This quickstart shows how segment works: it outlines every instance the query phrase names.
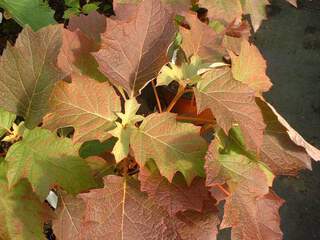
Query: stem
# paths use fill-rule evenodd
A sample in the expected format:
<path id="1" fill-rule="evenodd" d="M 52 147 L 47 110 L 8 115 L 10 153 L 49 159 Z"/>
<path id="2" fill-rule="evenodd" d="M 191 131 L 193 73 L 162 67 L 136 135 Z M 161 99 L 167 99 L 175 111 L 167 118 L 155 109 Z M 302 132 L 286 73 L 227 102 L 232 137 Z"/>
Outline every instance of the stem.
<path id="1" fill-rule="evenodd" d="M 180 98 L 185 92 L 184 89 L 185 91 L 185 86 L 181 85 L 180 84 L 177 92 L 177 93 L 171 102 L 166 111 L 169 112 L 170 112 Z"/>
<path id="2" fill-rule="evenodd" d="M 216 187 L 229 197 L 231 194 L 228 190 L 225 189 L 222 185 L 218 184 L 214 185 L 214 187 Z"/>
<path id="3" fill-rule="evenodd" d="M 153 79 L 152 81 L 151 81 L 154 93 L 156 99 L 159 112 L 161 113 L 162 111 L 161 103 L 158 95 L 154 81 Z"/>
<path id="4" fill-rule="evenodd" d="M 203 122 L 212 124 L 214 122 L 211 120 L 205 119 L 196 117 L 182 116 L 177 116 L 176 119 L 179 120 L 184 121 L 182 120 L 188 121 Z"/>

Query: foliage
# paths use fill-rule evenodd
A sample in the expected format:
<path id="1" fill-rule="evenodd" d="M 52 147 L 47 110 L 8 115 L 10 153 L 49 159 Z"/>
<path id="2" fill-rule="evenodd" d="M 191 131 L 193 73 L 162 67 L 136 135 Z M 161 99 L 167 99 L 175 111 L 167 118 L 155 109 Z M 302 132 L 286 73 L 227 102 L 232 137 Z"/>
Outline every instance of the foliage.
<path id="1" fill-rule="evenodd" d="M 284 202 L 271 190 L 274 177 L 281 175 L 296 175 L 301 169 L 311 169 L 311 159 L 320 160 L 320 151 L 305 141 L 262 96 L 273 86 L 266 73 L 267 65 L 258 49 L 250 40 L 250 25 L 242 16 L 249 14 L 252 28 L 257 30 L 265 16 L 266 0 L 249 1 L 231 0 L 210 1 L 166 0 L 118 1 L 113 2 L 114 16 L 106 17 L 94 11 L 85 15 L 71 16 L 67 27 L 40 20 L 44 9 L 32 19 L 20 19 L 21 9 L 3 5 L 23 25 L 27 24 L 13 46 L 8 45 L 0 59 L 0 133 L 2 149 L 0 163 L 0 239 L 43 239 L 42 226 L 50 221 L 58 239 L 116 239 L 214 240 L 220 229 L 232 228 L 232 240 L 282 240 L 278 210 Z M 58 208 L 54 211 L 46 206 L 45 199 L 51 190 L 58 195 Z M 77 1 L 66 1 L 67 5 L 78 13 L 86 8 Z M 205 17 L 195 13 L 203 6 L 209 11 Z M 221 201 L 225 201 L 223 218 L 217 206 Z M 0 0 L 0 5 L 8 1 Z"/>

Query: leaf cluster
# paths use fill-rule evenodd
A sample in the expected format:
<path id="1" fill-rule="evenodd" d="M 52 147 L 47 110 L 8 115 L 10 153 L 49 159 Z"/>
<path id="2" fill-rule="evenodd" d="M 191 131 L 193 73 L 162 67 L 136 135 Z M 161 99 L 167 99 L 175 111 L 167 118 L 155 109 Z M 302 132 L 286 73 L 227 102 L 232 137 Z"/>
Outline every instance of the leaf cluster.
<path id="1" fill-rule="evenodd" d="M 67 27 L 43 22 L 39 25 L 23 20 L 24 28 L 14 46 L 8 45 L 0 59 L 0 134 L 3 149 L 0 160 L 0 239 L 45 239 L 42 228 L 45 223 L 51 222 L 57 239 L 126 239 L 215 240 L 220 229 L 232 228 L 232 240 L 282 240 L 278 210 L 284 201 L 271 190 L 274 177 L 281 175 L 296 175 L 301 169 L 311 169 L 311 159 L 320 160 L 320 151 L 305 141 L 262 96 L 273 86 L 266 72 L 267 65 L 257 47 L 249 41 L 252 26 L 255 31 L 264 17 L 264 8 L 268 0 L 255 1 L 165 0 L 123 1 L 115 0 L 113 4 L 115 15 L 108 18 L 94 11 L 86 15 L 72 16 Z M 217 204 L 225 201 L 222 219 Z M 58 198 L 57 207 L 50 197 L 54 193 Z M 242 17 L 250 13 L 251 25 Z M 201 14 L 200 8 L 207 8 L 207 14 Z M 46 199 L 56 210 L 49 209 Z M 5 0 L 0 2 L 10 9 Z M 18 18 L 14 13 L 21 5 L 11 11 Z"/>

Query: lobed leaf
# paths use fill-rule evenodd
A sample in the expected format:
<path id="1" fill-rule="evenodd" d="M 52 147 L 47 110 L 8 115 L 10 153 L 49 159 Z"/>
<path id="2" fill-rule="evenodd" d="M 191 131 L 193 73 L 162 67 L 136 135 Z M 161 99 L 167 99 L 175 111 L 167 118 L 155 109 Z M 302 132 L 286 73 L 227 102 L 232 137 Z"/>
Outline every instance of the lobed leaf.
<path id="1" fill-rule="evenodd" d="M 3 161 L 0 164 L 0 239 L 11 239 L 15 240 L 34 239 L 44 240 L 46 239 L 43 233 L 43 226 L 49 213 L 47 209 L 45 209 L 37 197 L 33 192 L 28 181 L 24 180 L 20 181 L 13 189 L 9 189 L 8 182 L 6 178 L 6 166 Z"/>
<path id="2" fill-rule="evenodd" d="M 1 91 L 0 106 L 9 111 L 25 118 L 25 125 L 29 128 L 35 128 L 41 121 L 48 109 L 48 100 L 56 82 L 64 77 L 63 72 L 57 68 L 56 63 L 58 55 L 62 42 L 61 29 L 60 25 L 46 27 L 37 32 L 33 32 L 29 27 L 26 27 L 19 36 L 14 47 L 8 45 L 0 59 L 0 85 Z"/>
<path id="3" fill-rule="evenodd" d="M 99 52 L 95 53 L 94 55 L 99 64 L 99 68 L 110 80 L 113 84 L 118 85 L 124 88 L 130 96 L 136 96 L 149 80 L 153 79 L 157 74 L 162 66 L 167 62 L 166 53 L 168 48 L 174 37 L 175 31 L 175 27 L 172 16 L 160 1 L 156 0 L 142 1 L 137 7 L 137 13 L 134 18 L 127 22 L 116 18 L 113 20 L 108 18 L 106 31 L 102 36 L 102 47 Z"/>
<path id="4" fill-rule="evenodd" d="M 203 62 L 212 62 L 218 59 L 220 60 L 224 53 L 222 46 L 222 38 L 223 36 L 216 33 L 208 25 L 204 23 L 199 20 L 196 14 L 191 14 L 186 15 L 186 22 L 190 25 L 191 29 L 190 30 L 180 26 L 180 32 L 182 35 L 183 40 L 181 46 L 184 51 L 188 57 L 193 56 L 191 55 L 200 57 Z"/>
<path id="5" fill-rule="evenodd" d="M 41 0 L 21 0 L 17 1 L 7 0 L 0 0 L 0 6 L 8 11 L 19 24 L 23 26 L 28 25 L 35 31 L 36 31 L 51 24 L 55 24 L 56 22 L 54 19 L 54 11 L 49 7 L 47 3 L 45 3 Z"/>
<path id="6" fill-rule="evenodd" d="M 145 118 L 145 119 L 137 130 L 135 130 L 131 137 L 130 142 L 135 158 L 141 167 L 145 165 L 150 159 L 153 159 L 158 167 L 161 175 L 166 177 L 171 182 L 176 172 L 179 171 L 183 174 L 189 186 L 195 176 L 203 176 L 203 161 L 205 153 L 207 149 L 207 145 L 204 139 L 199 134 L 200 129 L 192 124 L 184 123 L 180 123 L 176 121 L 176 115 L 171 113 L 153 113 Z"/>
<path id="7" fill-rule="evenodd" d="M 208 108 L 211 110 L 215 117 L 219 126 L 227 133 L 235 124 L 238 124 L 245 138 L 247 146 L 252 150 L 257 151 L 261 147 L 263 140 L 263 133 L 265 126 L 260 109 L 255 102 L 254 91 L 244 84 L 238 81 L 233 79 L 230 69 L 226 67 L 226 68 L 215 69 L 204 74 L 201 81 L 199 82 L 194 90 L 197 104 L 197 109 L 199 113 Z"/>
<path id="8" fill-rule="evenodd" d="M 158 170 L 150 170 L 146 168 L 140 169 L 139 178 L 141 185 L 141 191 L 148 193 L 148 197 L 160 206 L 164 207 L 168 212 L 173 217 L 176 213 L 181 212 L 188 210 L 193 210 L 201 213 L 205 202 L 213 199 L 209 199 L 209 193 L 205 186 L 204 180 L 200 178 L 195 178 L 192 182 L 190 186 L 187 186 L 185 180 L 181 174 L 176 175 L 171 183 L 164 177 L 160 174 Z"/>
<path id="9" fill-rule="evenodd" d="M 257 47 L 251 44 L 246 40 L 242 40 L 241 45 L 241 49 L 239 57 L 232 52 L 229 52 L 232 62 L 232 69 L 233 77 L 237 80 L 243 82 L 256 91 L 256 94 L 259 95 L 263 92 L 267 92 L 271 88 L 272 84 L 269 78 L 266 74 L 267 67 L 266 62 L 263 58 Z"/>
<path id="10" fill-rule="evenodd" d="M 45 129 L 36 128 L 25 132 L 24 131 L 23 140 L 11 146 L 5 158 L 8 165 L 7 175 L 9 188 L 12 189 L 16 186 L 21 179 L 28 179 L 37 195 L 44 201 L 50 190 L 54 185 L 58 185 L 67 191 L 68 193 L 75 194 L 88 189 L 96 185 L 89 168 L 85 161 L 78 156 L 76 147 L 72 144 L 70 139 L 64 138 L 58 138 L 56 135 Z"/>
<path id="11" fill-rule="evenodd" d="M 72 83 L 68 83 L 63 81 L 56 85 L 50 100 L 50 114 L 47 115 L 44 120 L 44 126 L 51 130 L 56 130 L 60 128 L 71 126 L 75 128 L 75 132 L 73 138 L 73 142 L 78 143 L 82 143 L 91 140 L 98 140 L 103 141 L 111 137 L 111 135 L 108 131 L 116 128 L 115 121 L 117 118 L 115 112 L 121 111 L 121 104 L 119 98 L 111 86 L 107 82 L 101 83 L 87 77 L 74 74 L 72 76 Z"/>

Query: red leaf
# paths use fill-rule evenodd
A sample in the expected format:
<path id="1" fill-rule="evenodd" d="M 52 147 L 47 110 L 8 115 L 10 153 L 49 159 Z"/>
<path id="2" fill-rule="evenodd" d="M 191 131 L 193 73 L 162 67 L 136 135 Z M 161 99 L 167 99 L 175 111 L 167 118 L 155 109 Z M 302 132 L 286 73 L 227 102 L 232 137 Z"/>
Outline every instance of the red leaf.
<path id="1" fill-rule="evenodd" d="M 191 28 L 190 30 L 180 26 L 180 31 L 183 38 L 182 47 L 188 58 L 192 55 L 196 55 L 200 57 L 204 61 L 212 62 L 214 60 L 221 59 L 222 55 L 224 54 L 224 50 L 222 48 L 222 38 L 223 36 L 216 33 L 209 26 L 202 22 L 198 19 L 196 14 L 186 14 L 186 20 Z"/>
<path id="2" fill-rule="evenodd" d="M 202 211 L 204 201 L 209 200 L 209 192 L 205 186 L 204 181 L 200 178 L 195 178 L 192 182 L 190 186 L 187 186 L 186 182 L 181 174 L 177 174 L 174 178 L 172 183 L 171 183 L 157 171 L 152 172 L 146 168 L 140 169 L 139 179 L 141 183 L 141 191 L 148 193 L 149 198 L 159 205 L 164 207 L 172 217 L 177 213 L 187 210 L 194 210 L 200 212 Z"/>
<path id="3" fill-rule="evenodd" d="M 210 108 L 217 121 L 218 125 L 227 133 L 234 124 L 238 124 L 243 134 L 248 147 L 252 150 L 256 151 L 260 149 L 263 141 L 263 133 L 265 126 L 260 109 L 255 102 L 255 92 L 244 84 L 238 81 L 233 79 L 231 72 L 229 68 L 222 68 L 208 72 L 203 75 L 202 79 L 194 90 L 196 98 L 197 106 L 199 113 L 208 108 Z"/>
<path id="4" fill-rule="evenodd" d="M 107 24 L 107 31 L 102 36 L 102 47 L 100 51 L 94 55 L 99 64 L 100 69 L 110 80 L 113 84 L 121 86 L 127 91 L 129 95 L 136 96 L 149 80 L 153 79 L 161 68 L 167 61 L 166 55 L 167 49 L 174 38 L 175 28 L 172 16 L 159 0 L 142 1 L 137 8 L 137 13 L 133 19 L 127 22 L 120 19 L 108 19 Z"/>

